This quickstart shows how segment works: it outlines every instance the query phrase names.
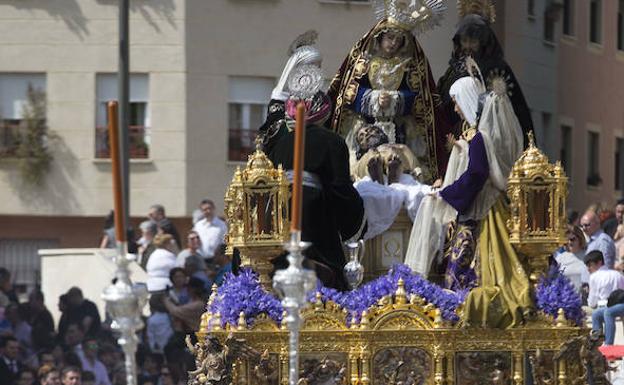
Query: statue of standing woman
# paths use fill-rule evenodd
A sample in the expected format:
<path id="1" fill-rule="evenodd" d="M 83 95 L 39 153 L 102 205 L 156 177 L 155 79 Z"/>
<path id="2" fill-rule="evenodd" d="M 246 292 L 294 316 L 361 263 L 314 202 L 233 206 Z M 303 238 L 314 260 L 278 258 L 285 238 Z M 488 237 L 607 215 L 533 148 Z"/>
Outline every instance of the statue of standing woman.
<path id="1" fill-rule="evenodd" d="M 417 28 L 422 29 L 436 24 L 444 8 L 441 1 L 427 1 L 425 6 L 419 1 L 379 0 L 374 2 L 379 22 L 355 44 L 332 81 L 328 93 L 333 103 L 333 112 L 328 126 L 345 138 L 350 150 L 353 162 L 359 150 L 356 135 L 362 126 L 373 125 L 382 128 L 390 143 L 405 144 L 412 150 L 423 170 L 423 180 L 434 181 L 445 169 L 447 154 L 444 148 L 446 130 L 436 126 L 436 110 L 439 100 L 428 61 L 413 32 Z"/>

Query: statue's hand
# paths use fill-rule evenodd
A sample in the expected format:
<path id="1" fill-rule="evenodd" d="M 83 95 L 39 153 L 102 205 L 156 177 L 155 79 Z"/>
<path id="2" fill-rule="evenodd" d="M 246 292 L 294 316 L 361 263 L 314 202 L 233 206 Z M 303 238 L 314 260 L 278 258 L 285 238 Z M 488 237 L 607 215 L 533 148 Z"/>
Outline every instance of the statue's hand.
<path id="1" fill-rule="evenodd" d="M 382 92 L 380 95 L 378 100 L 379 102 L 380 107 L 385 110 L 385 109 L 389 108 L 392 101 L 392 97 L 389 93 L 385 92 Z"/>
<path id="2" fill-rule="evenodd" d="M 450 149 L 454 146 L 457 141 L 455 137 L 452 133 L 448 133 L 446 139 L 447 137 L 447 148 Z"/>
<path id="3" fill-rule="evenodd" d="M 441 187 L 443 182 L 442 179 L 439 178 L 435 180 L 431 187 L 435 189 L 437 189 Z"/>

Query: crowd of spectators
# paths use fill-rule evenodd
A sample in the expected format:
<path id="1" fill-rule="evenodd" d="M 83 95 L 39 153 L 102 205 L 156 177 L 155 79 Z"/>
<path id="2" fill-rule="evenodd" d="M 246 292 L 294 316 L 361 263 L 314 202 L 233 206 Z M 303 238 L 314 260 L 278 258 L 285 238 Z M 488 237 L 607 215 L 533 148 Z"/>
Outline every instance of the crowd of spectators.
<path id="1" fill-rule="evenodd" d="M 564 275 L 568 276 L 576 288 L 581 292 L 586 311 L 592 317 L 592 330 L 604 333 L 606 345 L 613 345 L 615 340 L 616 318 L 624 316 L 624 199 L 620 199 L 613 209 L 606 209 L 595 206 L 590 207 L 582 216 L 573 211 L 569 216 L 569 227 L 567 233 L 567 244 L 555 252 L 554 259 Z"/>
<path id="2" fill-rule="evenodd" d="M 216 216 L 214 203 L 206 198 L 199 204 L 200 214 L 194 216 L 193 229 L 186 234 L 184 246 L 174 223 L 165 215 L 165 207 L 157 204 L 150 207 L 146 220 L 140 224 L 141 235 L 136 241 L 137 260 L 147 273 L 147 285 L 150 292 L 149 316 L 144 319 L 145 326 L 138 334 L 140 343 L 137 354 L 138 385 L 176 385 L 186 383 L 186 372 L 194 368 L 194 360 L 186 348 L 184 338 L 198 330 L 201 316 L 205 310 L 206 302 L 213 285 L 220 285 L 226 273 L 231 270 L 231 262 L 225 254 L 224 238 L 227 228 L 225 222 Z M 111 329 L 111 320 L 99 312 L 95 303 L 84 297 L 81 288 L 73 287 L 58 298 L 58 306 L 61 316 L 56 325 L 44 302 L 44 295 L 38 288 L 29 293 L 27 302 L 20 303 L 13 287 L 10 270 L 0 267 L 0 385 L 127 385 L 123 354 Z M 108 216 L 100 244 L 102 248 L 116 247 L 112 216 Z"/>

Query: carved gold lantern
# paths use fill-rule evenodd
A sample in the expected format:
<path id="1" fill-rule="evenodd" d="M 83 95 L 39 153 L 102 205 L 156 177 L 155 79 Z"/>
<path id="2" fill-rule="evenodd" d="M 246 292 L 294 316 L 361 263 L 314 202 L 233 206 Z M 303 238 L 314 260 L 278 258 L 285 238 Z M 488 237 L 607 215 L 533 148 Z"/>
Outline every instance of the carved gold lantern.
<path id="1" fill-rule="evenodd" d="M 260 142 L 256 141 L 256 150 L 249 158 L 244 170 L 236 169 L 232 181 L 225 194 L 225 214 L 228 220 L 229 228 L 226 238 L 228 256 L 232 254 L 235 247 L 240 251 L 241 267 L 250 267 L 259 274 L 261 283 L 266 289 L 270 289 L 272 284 L 269 275 L 272 269 L 271 260 L 283 252 L 283 245 L 289 238 L 289 183 L 281 167 L 275 168 L 265 153 L 260 150 Z"/>
<path id="2" fill-rule="evenodd" d="M 529 134 L 530 144 L 512 169 L 507 190 L 511 203 L 511 216 L 507 223 L 510 234 L 510 241 L 518 251 L 526 256 L 532 282 L 536 283 L 540 275 L 545 273 L 548 266 L 548 259 L 555 249 L 565 242 L 566 218 L 565 202 L 567 195 L 567 178 L 560 163 L 551 164 L 546 156 L 535 146 L 533 135 Z"/>

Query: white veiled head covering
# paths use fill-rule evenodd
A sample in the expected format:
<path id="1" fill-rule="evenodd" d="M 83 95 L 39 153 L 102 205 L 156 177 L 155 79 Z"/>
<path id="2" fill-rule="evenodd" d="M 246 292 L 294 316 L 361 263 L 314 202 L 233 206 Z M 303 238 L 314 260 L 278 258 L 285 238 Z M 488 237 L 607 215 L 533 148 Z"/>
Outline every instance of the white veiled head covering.
<path id="1" fill-rule="evenodd" d="M 481 82 L 474 78 L 469 76 L 468 76 L 457 79 L 452 85 L 449 91 L 450 96 L 453 98 L 461 110 L 466 120 L 471 126 L 475 126 L 477 122 L 477 114 L 480 95 L 485 92 L 485 89 Z"/>
<path id="2" fill-rule="evenodd" d="M 322 56 L 320 52 L 316 47 L 309 45 L 303 45 L 305 46 L 298 47 L 289 58 L 284 68 L 281 76 L 276 86 L 272 92 L 271 98 L 277 100 L 286 101 L 290 95 L 287 85 L 288 79 L 295 68 L 296 68 L 302 65 L 320 65 L 322 61 Z"/>

